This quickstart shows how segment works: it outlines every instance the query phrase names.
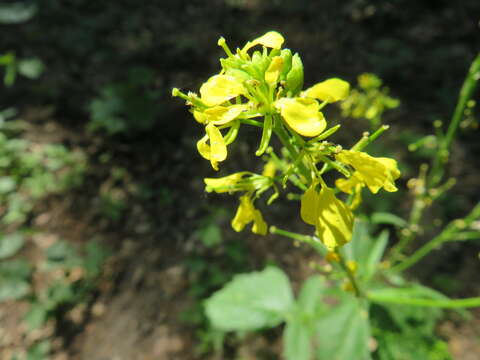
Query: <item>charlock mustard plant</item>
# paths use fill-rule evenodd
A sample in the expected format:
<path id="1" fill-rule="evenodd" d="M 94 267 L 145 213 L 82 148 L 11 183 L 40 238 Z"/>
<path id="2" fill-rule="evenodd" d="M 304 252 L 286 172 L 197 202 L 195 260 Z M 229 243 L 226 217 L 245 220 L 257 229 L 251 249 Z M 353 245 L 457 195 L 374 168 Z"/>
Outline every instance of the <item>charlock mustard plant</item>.
<path id="1" fill-rule="evenodd" d="M 342 145 L 330 141 L 330 136 L 338 130 L 341 126 L 330 126 L 322 111 L 326 105 L 347 99 L 350 87 L 349 83 L 339 78 L 326 79 L 303 91 L 304 74 L 302 61 L 298 53 L 293 54 L 290 49 L 281 49 L 285 39 L 277 32 L 271 31 L 232 52 L 223 37 L 217 42 L 225 51 L 227 57 L 220 59 L 221 70 L 200 86 L 199 94 L 192 92 L 185 93 L 176 88 L 172 89 L 172 95 L 184 99 L 196 121 L 205 127 L 205 134 L 197 143 L 197 149 L 201 156 L 210 161 L 213 170 L 219 170 L 219 164 L 227 159 L 229 145 L 234 142 L 242 125 L 254 126 L 262 129 L 258 148 L 255 154 L 266 160 L 265 171 L 261 174 L 245 171 L 218 178 L 205 178 L 206 191 L 221 193 L 240 192 L 240 204 L 231 225 L 235 231 L 242 231 L 248 223 L 253 223 L 252 230 L 255 234 L 267 235 L 268 227 L 265 219 L 254 203 L 264 193 L 272 188 L 273 192 L 268 201 L 268 205 L 279 196 L 279 188 L 284 188 L 288 180 L 304 192 L 301 196 L 300 216 L 306 223 L 314 226 L 317 237 L 337 259 L 340 247 L 351 240 L 354 216 L 353 211 L 361 201 L 361 191 L 366 186 L 373 194 L 382 189 L 389 192 L 396 191 L 395 181 L 400 175 L 396 161 L 388 158 L 376 158 L 362 151 L 365 146 L 388 128 L 382 127 L 372 135 L 367 134 L 350 150 L 343 149 Z M 336 170 L 340 176 L 333 185 L 327 185 L 323 177 L 326 171 Z M 284 148 L 279 155 L 269 145 L 273 133 L 279 138 Z M 350 194 L 349 199 L 345 202 L 336 195 L 340 191 Z"/>

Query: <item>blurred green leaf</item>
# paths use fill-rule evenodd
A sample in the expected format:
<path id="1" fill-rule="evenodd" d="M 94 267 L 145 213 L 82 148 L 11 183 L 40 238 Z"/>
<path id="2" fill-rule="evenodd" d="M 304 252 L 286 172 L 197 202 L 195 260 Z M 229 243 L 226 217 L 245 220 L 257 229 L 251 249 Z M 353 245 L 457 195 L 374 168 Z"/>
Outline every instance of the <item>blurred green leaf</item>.
<path id="1" fill-rule="evenodd" d="M 28 325 L 29 330 L 33 330 L 39 328 L 44 325 L 48 318 L 48 311 L 42 303 L 34 302 L 31 305 L 29 310 L 24 317 L 24 322 Z"/>
<path id="2" fill-rule="evenodd" d="M 8 278 L 6 279 L 0 279 L 0 302 L 8 300 L 15 300 L 19 299 L 28 294 L 30 289 L 30 285 L 27 281 L 16 279 Z"/>
<path id="3" fill-rule="evenodd" d="M 367 282 L 373 277 L 381 260 L 385 250 L 388 243 L 389 235 L 389 231 L 385 230 L 380 233 L 380 234 L 373 242 L 367 258 L 365 264 L 362 264 L 364 268 L 364 281 Z"/>
<path id="4" fill-rule="evenodd" d="M 362 360 L 371 359 L 368 343 L 370 336 L 370 331 L 368 313 L 365 307 L 360 302 L 360 301 L 352 296 L 348 296 L 343 299 L 342 303 L 336 306 L 319 319 L 316 325 L 316 343 L 318 344 L 317 357 L 318 360 Z"/>
<path id="5" fill-rule="evenodd" d="M 39 342 L 38 342 L 33 345 L 28 349 L 27 354 L 26 360 L 46 360 L 48 359 L 48 355 L 50 351 L 51 346 L 49 341 L 48 340 L 44 340 Z"/>
<path id="6" fill-rule="evenodd" d="M 213 294 L 205 303 L 207 316 L 214 327 L 226 331 L 244 331 L 276 326 L 284 320 L 286 313 L 293 307 L 293 295 L 288 278 L 282 270 L 272 267 L 267 267 L 264 271 L 238 275 L 222 289 Z"/>
<path id="7" fill-rule="evenodd" d="M 36 14 L 37 7 L 34 3 L 30 3 L 25 1 L 18 1 L 20 2 L 8 3 L 0 4 L 0 23 L 9 24 L 16 24 L 28 21 Z"/>
<path id="8" fill-rule="evenodd" d="M 372 214 L 371 218 L 371 222 L 375 224 L 384 224 L 393 225 L 399 227 L 404 227 L 408 224 L 407 223 L 404 219 L 398 216 L 391 213 L 385 212 L 376 212 Z"/>
<path id="9" fill-rule="evenodd" d="M 12 191 L 16 188 L 16 184 L 15 180 L 11 177 L 7 176 L 1 176 L 0 179 L 0 195 L 6 194 Z"/>
<path id="10" fill-rule="evenodd" d="M 0 278 L 9 278 L 14 279 L 25 280 L 29 278 L 31 273 L 32 268 L 31 264 L 27 261 L 22 259 L 14 259 L 16 260 L 4 261 L 0 261 Z"/>
<path id="11" fill-rule="evenodd" d="M 23 59 L 19 61 L 18 62 L 18 73 L 30 79 L 36 79 L 43 73 L 44 69 L 44 65 L 40 59 L 36 58 L 30 58 L 26 59 Z"/>
<path id="12" fill-rule="evenodd" d="M 24 237 L 19 233 L 15 233 L 11 234 L 5 235 L 0 235 L 0 259 L 4 259 L 14 255 L 22 248 L 25 242 Z"/>
<path id="13" fill-rule="evenodd" d="M 287 321 L 283 336 L 284 347 L 283 354 L 286 360 L 307 360 L 311 359 L 311 345 L 310 340 L 311 332 L 309 328 L 303 323 L 297 319 L 292 319 L 291 321 Z"/>
<path id="14" fill-rule="evenodd" d="M 301 289 L 298 297 L 297 302 L 298 307 L 301 312 L 310 316 L 314 316 L 317 312 L 318 309 L 324 307 L 321 301 L 322 292 L 325 288 L 325 284 L 323 280 L 320 276 L 310 276 L 304 283 Z"/>

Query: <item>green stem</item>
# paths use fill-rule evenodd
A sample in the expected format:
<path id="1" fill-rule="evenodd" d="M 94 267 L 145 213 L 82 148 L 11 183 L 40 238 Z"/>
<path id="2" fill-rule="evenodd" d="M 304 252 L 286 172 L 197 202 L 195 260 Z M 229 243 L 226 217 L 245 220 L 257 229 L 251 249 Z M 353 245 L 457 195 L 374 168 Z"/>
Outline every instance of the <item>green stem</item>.
<path id="1" fill-rule="evenodd" d="M 378 129 L 373 133 L 374 134 L 368 135 L 368 134 L 362 137 L 351 149 L 351 150 L 356 151 L 360 151 L 362 150 L 376 139 L 387 130 L 389 129 L 389 125 L 383 125 Z"/>
<path id="2" fill-rule="evenodd" d="M 443 231 L 437 236 L 432 239 L 402 262 L 396 265 L 391 268 L 392 271 L 401 272 L 411 267 L 433 250 L 443 243 L 449 241 L 455 241 L 456 233 L 470 226 L 480 215 L 480 204 L 479 202 L 463 220 L 455 220 L 449 223 Z"/>
<path id="3" fill-rule="evenodd" d="M 461 308 L 480 307 L 480 297 L 476 297 L 461 299 L 438 300 L 434 299 L 412 298 L 395 297 L 383 295 L 367 294 L 367 298 L 371 301 L 377 303 L 389 303 L 403 305 L 446 308 Z"/>
<path id="4" fill-rule="evenodd" d="M 463 119 L 465 107 L 473 94 L 480 78 L 480 52 L 474 60 L 471 65 L 460 92 L 458 101 L 446 134 L 442 140 L 433 162 L 432 170 L 429 177 L 429 187 L 433 187 L 441 181 L 444 173 L 444 167 L 448 160 L 450 147 L 455 137 L 462 118 Z"/>
<path id="5" fill-rule="evenodd" d="M 354 274 L 350 268 L 349 268 L 344 259 L 342 255 L 338 252 L 335 253 L 339 256 L 339 263 L 342 268 L 345 272 L 353 287 L 355 294 L 355 296 L 360 298 L 364 296 L 357 282 Z"/>
<path id="6" fill-rule="evenodd" d="M 297 160 L 299 153 L 295 147 L 290 143 L 288 134 L 286 132 L 281 123 L 281 121 L 278 117 L 278 115 L 273 115 L 274 121 L 274 131 L 280 140 L 283 146 L 288 150 L 293 161 Z M 312 182 L 311 181 L 311 176 L 309 171 L 302 161 L 298 165 L 299 170 L 308 183 Z"/>
<path id="7" fill-rule="evenodd" d="M 313 247 L 318 253 L 324 257 L 327 255 L 328 251 L 320 242 L 318 239 L 312 236 L 305 235 L 291 232 L 286 230 L 280 229 L 274 226 L 269 227 L 269 232 L 273 234 L 280 235 L 284 236 L 297 241 L 305 243 Z"/>

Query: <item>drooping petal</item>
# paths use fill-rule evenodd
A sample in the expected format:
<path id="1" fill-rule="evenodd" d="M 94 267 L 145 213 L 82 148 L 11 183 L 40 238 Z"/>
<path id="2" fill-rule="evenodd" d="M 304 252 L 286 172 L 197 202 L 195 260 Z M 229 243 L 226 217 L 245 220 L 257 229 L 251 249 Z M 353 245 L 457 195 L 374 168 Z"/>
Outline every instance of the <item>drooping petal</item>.
<path id="1" fill-rule="evenodd" d="M 300 210 L 302 220 L 308 224 L 312 225 L 316 225 L 317 219 L 317 214 L 318 194 L 313 185 L 310 188 L 305 191 L 301 198 L 301 212 Z"/>
<path id="2" fill-rule="evenodd" d="M 208 124 L 206 127 L 206 132 L 209 138 L 210 144 L 210 160 L 212 163 L 213 168 L 217 170 L 219 167 L 213 164 L 223 161 L 227 158 L 227 148 L 224 140 L 222 135 L 220 131 L 216 126 L 212 124 Z"/>
<path id="3" fill-rule="evenodd" d="M 284 41 L 284 40 L 283 36 L 279 33 L 275 31 L 271 31 L 258 38 L 257 38 L 250 42 L 248 42 L 242 50 L 243 52 L 247 52 L 248 50 L 254 46 L 258 45 L 262 45 L 266 47 L 276 49 L 280 49 Z"/>
<path id="4" fill-rule="evenodd" d="M 201 156 L 206 159 L 209 160 L 210 160 L 210 147 L 207 143 L 208 139 L 209 139 L 208 135 L 206 135 L 203 137 L 197 143 L 197 149 Z"/>
<path id="5" fill-rule="evenodd" d="M 356 176 L 366 184 L 372 193 L 377 193 L 382 188 L 390 192 L 398 191 L 394 183 L 394 182 L 400 175 L 396 161 L 388 158 L 375 158 L 363 152 L 348 150 L 343 150 L 336 155 L 337 160 L 354 167 L 357 173 Z"/>
<path id="6" fill-rule="evenodd" d="M 257 234 L 266 235 L 267 231 L 267 225 L 263 218 L 262 214 L 254 206 L 249 195 L 244 195 L 240 197 L 240 204 L 234 217 L 231 223 L 233 229 L 238 232 L 242 231 L 246 225 L 253 221 L 254 223 L 251 231 Z"/>
<path id="7" fill-rule="evenodd" d="M 357 186 L 359 185 L 364 186 L 363 181 L 359 176 L 358 172 L 354 172 L 350 178 L 346 179 L 344 178 L 340 178 L 336 180 L 335 184 L 337 188 L 343 192 L 350 194 L 354 193 Z"/>
<path id="8" fill-rule="evenodd" d="M 320 191 L 318 198 L 318 205 L 317 214 L 318 218 L 316 226 L 319 238 L 325 245 L 330 250 L 343 245 L 351 240 L 354 217 L 347 205 L 335 197 L 333 190 L 324 186 Z"/>
<path id="9" fill-rule="evenodd" d="M 262 215 L 260 211 L 256 209 L 254 212 L 254 220 L 253 218 L 254 223 L 252 227 L 252 232 L 256 234 L 262 235 L 266 235 L 267 233 L 267 224 L 264 220 Z"/>
<path id="10" fill-rule="evenodd" d="M 282 71 L 283 65 L 283 61 L 282 57 L 278 56 L 274 56 L 276 57 L 273 57 L 269 66 L 265 73 L 265 80 L 268 85 L 273 87 L 277 84 L 280 73 Z"/>
<path id="11" fill-rule="evenodd" d="M 208 106 L 213 106 L 221 104 L 233 98 L 246 93 L 246 90 L 242 84 L 238 79 L 232 76 L 226 75 L 215 75 L 210 78 L 201 86 L 200 90 L 201 100 Z"/>
<path id="12" fill-rule="evenodd" d="M 349 83 L 343 80 L 336 78 L 332 78 L 316 84 L 308 89 L 303 93 L 305 97 L 315 98 L 330 103 L 345 99 L 348 96 L 350 87 Z"/>
<path id="13" fill-rule="evenodd" d="M 319 110 L 319 106 L 318 102 L 312 99 L 294 98 L 280 98 L 275 104 L 281 115 L 288 125 L 295 131 L 301 135 L 311 137 L 317 136 L 325 130 L 326 126 L 326 122 L 324 116 Z"/>

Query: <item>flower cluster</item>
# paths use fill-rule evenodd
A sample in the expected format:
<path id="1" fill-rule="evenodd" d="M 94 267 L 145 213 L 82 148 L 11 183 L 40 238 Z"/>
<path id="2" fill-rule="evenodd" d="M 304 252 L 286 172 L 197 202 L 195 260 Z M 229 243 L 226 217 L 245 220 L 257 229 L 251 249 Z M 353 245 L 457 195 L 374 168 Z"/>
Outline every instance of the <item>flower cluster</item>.
<path id="1" fill-rule="evenodd" d="M 237 231 L 242 231 L 247 224 L 253 223 L 252 229 L 254 233 L 266 235 L 268 227 L 261 213 L 254 205 L 255 200 L 270 189 L 273 193 L 266 204 L 269 204 L 279 196 L 279 188 L 285 188 L 288 181 L 302 191 L 300 211 L 301 218 L 307 223 L 315 226 L 317 237 L 332 251 L 350 241 L 354 217 L 352 211 L 361 201 L 361 189 L 366 186 L 375 194 L 382 188 L 388 191 L 396 191 L 394 182 L 400 175 L 395 160 L 386 158 L 375 158 L 361 151 L 361 145 L 345 151 L 338 144 L 325 140 L 339 129 L 340 125 L 330 126 L 322 111 L 327 104 L 347 99 L 350 87 L 347 81 L 336 78 L 328 79 L 303 90 L 303 66 L 300 56 L 288 49 L 281 49 L 285 39 L 277 32 L 271 31 L 232 52 L 222 37 L 218 42 L 228 56 L 220 59 L 221 71 L 207 80 L 199 89 L 199 94 L 191 92 L 186 94 L 175 88 L 171 93 L 186 100 L 196 121 L 205 127 L 205 134 L 197 143 L 197 149 L 201 156 L 210 161 L 213 169 L 218 170 L 219 164 L 228 157 L 227 146 L 234 142 L 242 125 L 254 126 L 263 129 L 256 154 L 267 161 L 262 174 L 245 171 L 218 178 L 205 178 L 207 192 L 240 192 L 240 204 L 231 226 Z M 323 174 L 334 169 L 344 176 L 336 180 L 335 187 L 329 187 L 323 179 Z M 272 134 L 276 135 L 284 147 L 278 154 L 270 145 Z M 351 195 L 346 203 L 335 196 L 339 190 Z"/>

